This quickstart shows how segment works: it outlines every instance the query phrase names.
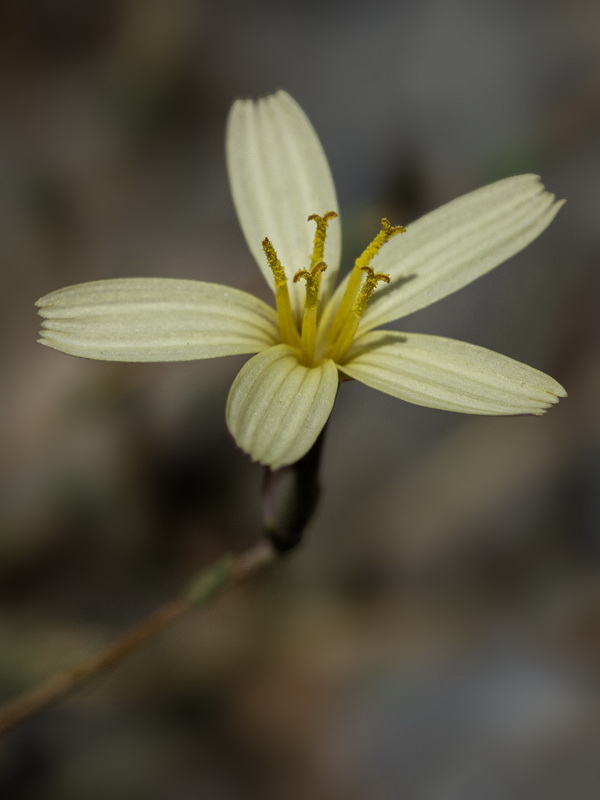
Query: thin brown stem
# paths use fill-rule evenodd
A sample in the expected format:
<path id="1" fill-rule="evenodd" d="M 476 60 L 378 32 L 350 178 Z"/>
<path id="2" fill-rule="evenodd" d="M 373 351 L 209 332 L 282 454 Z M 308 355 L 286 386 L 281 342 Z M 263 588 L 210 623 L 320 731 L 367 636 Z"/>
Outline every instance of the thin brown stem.
<path id="1" fill-rule="evenodd" d="M 72 669 L 59 672 L 0 708 L 0 735 L 32 717 L 73 692 L 89 680 L 106 672 L 120 664 L 126 657 L 186 614 L 190 609 L 205 607 L 219 596 L 255 575 L 277 558 L 277 553 L 267 541 L 261 541 L 238 556 L 227 556 L 210 566 L 199 575 L 184 595 L 168 602 L 88 661 Z"/>

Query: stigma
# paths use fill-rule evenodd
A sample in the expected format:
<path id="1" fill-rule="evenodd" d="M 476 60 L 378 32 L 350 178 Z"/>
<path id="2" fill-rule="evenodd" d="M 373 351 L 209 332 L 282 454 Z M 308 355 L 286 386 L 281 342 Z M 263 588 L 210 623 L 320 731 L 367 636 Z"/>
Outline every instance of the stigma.
<path id="1" fill-rule="evenodd" d="M 370 265 L 372 260 L 386 242 L 394 236 L 406 230 L 401 226 L 393 226 L 385 217 L 381 222 L 381 229 L 372 241 L 356 260 L 341 298 L 332 308 L 333 297 L 322 304 L 321 291 L 322 274 L 327 268 L 325 257 L 328 223 L 339 215 L 334 211 L 328 211 L 324 215 L 312 214 L 307 218 L 316 225 L 309 265 L 296 271 L 292 279 L 293 284 L 305 281 L 305 296 L 303 309 L 299 318 L 293 313 L 286 270 L 279 260 L 274 246 L 268 238 L 263 239 L 262 246 L 274 279 L 276 305 L 281 341 L 297 351 L 299 362 L 306 366 L 316 366 L 326 359 L 331 359 L 338 365 L 344 364 L 344 357 L 355 338 L 359 323 L 367 308 L 370 299 L 380 283 L 390 283 L 390 278 L 387 274 L 375 272 Z"/>

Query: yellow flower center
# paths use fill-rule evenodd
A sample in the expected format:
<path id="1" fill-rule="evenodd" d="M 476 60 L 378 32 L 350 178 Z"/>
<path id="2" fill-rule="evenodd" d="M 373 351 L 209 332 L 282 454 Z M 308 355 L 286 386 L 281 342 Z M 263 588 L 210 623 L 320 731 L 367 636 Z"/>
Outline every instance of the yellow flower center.
<path id="1" fill-rule="evenodd" d="M 320 309 L 320 293 L 322 274 L 328 268 L 323 259 L 324 255 L 328 223 L 338 215 L 331 211 L 322 216 L 313 213 L 308 219 L 316 224 L 310 268 L 298 270 L 293 277 L 294 284 L 303 279 L 307 285 L 302 320 L 295 319 L 289 294 L 287 275 L 270 240 L 266 237 L 261 244 L 274 278 L 277 314 L 282 342 L 291 346 L 298 351 L 300 361 L 307 366 L 315 366 L 328 357 L 341 365 L 348 349 L 354 340 L 360 320 L 366 310 L 370 298 L 380 282 L 390 283 L 390 277 L 382 273 L 375 273 L 369 264 L 386 242 L 395 235 L 406 230 L 401 226 L 392 226 L 386 218 L 382 219 L 382 229 L 355 262 L 342 297 L 333 308 L 331 300 Z"/>

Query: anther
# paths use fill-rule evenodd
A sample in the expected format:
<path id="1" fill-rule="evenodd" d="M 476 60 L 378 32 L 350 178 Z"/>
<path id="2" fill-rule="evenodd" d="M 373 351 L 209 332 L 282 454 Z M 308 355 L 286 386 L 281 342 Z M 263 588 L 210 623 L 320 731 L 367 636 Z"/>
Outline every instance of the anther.
<path id="1" fill-rule="evenodd" d="M 299 270 L 293 277 L 293 282 L 296 283 L 301 279 L 305 279 L 306 283 L 306 294 L 305 309 L 309 309 L 316 308 L 318 305 L 321 275 L 327 268 L 325 262 L 321 261 L 313 266 L 310 270 Z"/>
<path id="2" fill-rule="evenodd" d="M 360 269 L 367 274 L 367 281 L 370 281 L 390 283 L 391 279 L 389 275 L 385 273 L 375 273 L 373 269 L 369 266 L 365 266 Z"/>
<path id="3" fill-rule="evenodd" d="M 261 243 L 269 266 L 274 276 L 276 304 L 279 326 L 283 342 L 294 346 L 298 346 L 300 339 L 295 322 L 288 290 L 286 273 L 270 240 L 266 237 Z"/>
<path id="4" fill-rule="evenodd" d="M 269 266 L 273 274 L 276 288 L 285 285 L 287 282 L 287 278 L 283 267 L 270 240 L 266 237 L 262 242 L 262 247 L 266 257 Z"/>
<path id="5" fill-rule="evenodd" d="M 336 211 L 329 211 L 322 216 L 315 214 L 311 214 L 307 220 L 316 222 L 316 229 L 314 237 L 313 250 L 311 260 L 311 267 L 313 267 L 324 259 L 324 251 L 328 225 L 331 220 L 335 219 L 338 215 Z"/>
<path id="6" fill-rule="evenodd" d="M 294 283 L 297 283 L 300 279 L 304 278 L 308 281 L 317 277 L 321 273 L 327 269 L 327 265 L 325 262 L 321 261 L 309 270 L 303 269 L 296 272 L 292 279 Z"/>
<path id="7" fill-rule="evenodd" d="M 354 265 L 360 269 L 369 265 L 372 260 L 384 244 L 397 234 L 403 233 L 407 230 L 401 225 L 393 226 L 387 218 L 382 218 L 381 223 L 381 230 L 363 252 Z"/>
<path id="8" fill-rule="evenodd" d="M 389 284 L 391 279 L 389 275 L 382 273 L 375 273 L 371 267 L 367 266 L 360 267 L 362 272 L 366 273 L 366 277 L 355 299 L 350 312 L 346 318 L 337 338 L 332 353 L 332 357 L 335 361 L 339 361 L 347 351 L 355 337 L 361 317 L 364 315 L 368 302 L 378 283 L 383 282 Z"/>
<path id="9" fill-rule="evenodd" d="M 365 312 L 367 304 L 378 283 L 383 282 L 389 284 L 391 279 L 389 275 L 382 273 L 375 273 L 371 267 L 365 266 L 360 269 L 367 274 L 367 276 L 360 290 L 353 306 L 352 311 L 355 317 L 359 318 L 363 316 Z"/>
<path id="10" fill-rule="evenodd" d="M 355 306 L 359 301 L 365 287 L 360 288 L 363 280 L 362 272 L 365 267 L 369 268 L 370 263 L 385 243 L 395 235 L 405 232 L 405 228 L 401 225 L 393 226 L 386 217 L 381 222 L 381 229 L 373 240 L 356 260 L 347 282 L 346 287 L 330 327 L 329 335 L 333 341 L 337 340 L 350 314 L 353 314 Z M 363 302 L 365 307 L 368 300 L 370 293 Z"/>
<path id="11" fill-rule="evenodd" d="M 381 222 L 382 228 L 386 235 L 388 239 L 395 235 L 399 233 L 404 233 L 407 229 L 401 225 L 392 225 L 387 218 L 382 218 Z"/>
<path id="12" fill-rule="evenodd" d="M 301 279 L 306 280 L 306 296 L 302 324 L 301 339 L 302 349 L 308 364 L 313 363 L 315 355 L 317 319 L 321 278 L 322 273 L 328 268 L 324 261 L 320 261 L 309 270 L 300 270 L 293 276 L 293 281 L 297 282 Z"/>

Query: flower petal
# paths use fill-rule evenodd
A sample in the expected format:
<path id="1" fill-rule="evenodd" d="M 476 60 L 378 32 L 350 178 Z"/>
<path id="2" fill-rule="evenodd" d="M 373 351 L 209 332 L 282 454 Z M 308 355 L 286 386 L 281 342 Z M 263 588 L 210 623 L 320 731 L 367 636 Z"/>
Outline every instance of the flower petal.
<path id="1" fill-rule="evenodd" d="M 238 100 L 232 108 L 228 121 L 226 141 L 227 162 L 232 195 L 241 226 L 249 247 L 269 285 L 273 288 L 273 278 L 261 247 L 262 239 L 269 237 L 290 279 L 298 269 L 309 267 L 315 227 L 307 216 L 338 210 L 335 188 L 325 154 L 311 123 L 296 102 L 286 92 L 280 91 L 258 101 Z M 341 253 L 340 222 L 336 219 L 329 224 L 325 253 L 328 270 L 323 274 L 322 291 L 327 295 L 333 287 Z M 289 284 L 296 310 L 304 299 L 304 284 Z"/>
<path id="2" fill-rule="evenodd" d="M 379 331 L 366 334 L 356 341 L 350 354 L 350 360 L 340 368 L 350 376 L 376 389 L 404 400 L 424 406 L 466 413 L 490 415 L 519 414 L 540 414 L 567 394 L 561 385 L 545 374 L 512 359 L 481 347 L 442 337 L 387 331 Z"/>
<path id="3" fill-rule="evenodd" d="M 316 367 L 309 368 L 299 363 L 295 350 L 285 345 L 278 345 L 255 356 L 244 365 L 231 387 L 226 412 L 227 424 L 238 445 L 255 460 L 274 469 L 295 462 L 308 452 L 326 423 L 333 406 L 338 386 L 338 375 L 336 366 L 329 360 Z"/>
<path id="4" fill-rule="evenodd" d="M 279 339 L 274 309 L 248 293 L 224 286 L 190 280 L 136 278 L 100 281 L 80 284 L 64 288 L 42 297 L 36 304 L 43 319 L 40 343 L 70 354 L 94 359 L 134 362 L 165 361 L 180 361 L 258 352 L 274 344 Z"/>
<path id="5" fill-rule="evenodd" d="M 395 237 L 384 246 L 373 262 L 373 269 L 389 274 L 392 280 L 390 286 L 377 291 L 370 302 L 360 328 L 365 331 L 399 318 L 431 304 L 463 287 L 500 264 L 530 243 L 548 226 L 564 202 L 555 202 L 554 195 L 546 192 L 538 176 L 522 175 L 499 181 L 465 195 L 428 214 L 407 227 L 406 233 Z"/>

